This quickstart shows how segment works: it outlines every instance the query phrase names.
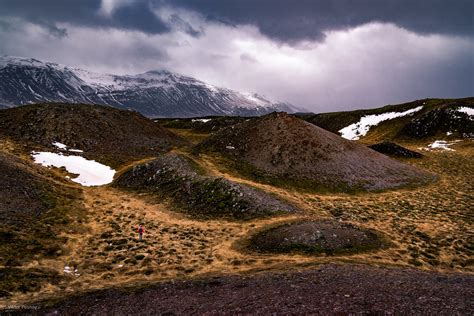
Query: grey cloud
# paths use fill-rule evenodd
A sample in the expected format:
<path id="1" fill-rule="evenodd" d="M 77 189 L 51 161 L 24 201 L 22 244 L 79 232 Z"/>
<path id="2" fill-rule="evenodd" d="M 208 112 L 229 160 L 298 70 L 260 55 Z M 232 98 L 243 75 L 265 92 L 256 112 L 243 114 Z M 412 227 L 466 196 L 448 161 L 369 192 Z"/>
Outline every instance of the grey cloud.
<path id="1" fill-rule="evenodd" d="M 209 56 L 213 59 L 215 59 L 222 60 L 229 59 L 230 57 L 229 55 L 221 54 L 215 53 L 217 54 L 212 54 Z"/>
<path id="2" fill-rule="evenodd" d="M 47 29 L 50 34 L 58 38 L 62 38 L 67 37 L 68 33 L 66 28 L 57 27 L 55 24 L 53 24 L 46 22 L 40 22 L 36 24 L 38 24 L 42 26 L 46 29 Z"/>
<path id="3" fill-rule="evenodd" d="M 240 60 L 247 62 L 254 63 L 258 63 L 258 60 L 254 57 L 249 54 L 245 53 L 244 53 L 240 55 Z"/>
<path id="4" fill-rule="evenodd" d="M 105 17 L 99 13 L 101 5 L 101 1 L 95 0 L 74 0 L 70 1 L 60 0 L 43 0 L 39 1 L 23 0 L 3 0 L 0 3 L 0 16 L 15 18 L 20 18 L 30 22 L 42 24 L 46 21 L 50 26 L 54 26 L 58 23 L 66 23 L 79 26 L 136 30 L 151 34 L 157 34 L 169 31 L 169 27 L 151 12 L 150 2 L 145 0 L 136 0 L 130 5 L 124 6 L 117 8 L 110 17 Z"/>
<path id="5" fill-rule="evenodd" d="M 0 4 L 0 16 L 9 16 L 22 18 L 31 21 L 46 21 L 51 25 L 63 22 L 81 26 L 130 29 L 152 34 L 166 33 L 171 31 L 167 21 L 163 21 L 152 12 L 152 8 L 169 7 L 186 9 L 201 13 L 209 21 L 235 26 L 245 24 L 257 25 L 262 33 L 273 39 L 290 43 L 295 43 L 305 40 L 323 40 L 327 31 L 347 29 L 371 22 L 393 23 L 401 27 L 420 34 L 441 34 L 461 36 L 473 36 L 474 30 L 473 20 L 474 2 L 470 0 L 343 0 L 300 0 L 296 1 L 282 0 L 139 0 L 131 1 L 128 5 L 120 6 L 108 17 L 98 14 L 101 4 L 100 0 L 43 0 L 39 1 L 23 0 L 3 0 Z M 192 26 L 180 16 L 176 15 L 172 17 L 172 23 L 179 25 L 183 31 L 193 36 L 199 36 L 203 31 Z"/>
<path id="6" fill-rule="evenodd" d="M 248 24 L 257 25 L 261 32 L 274 39 L 286 42 L 295 42 L 303 40 L 323 40 L 326 31 L 346 29 L 372 22 L 392 23 L 417 33 L 424 34 L 442 34 L 464 36 L 473 36 L 474 31 L 473 18 L 474 2 L 470 0 L 454 0 L 450 1 L 442 0 L 338 0 L 325 1 L 319 0 L 301 0 L 297 1 L 279 0 L 229 0 L 225 1 L 205 0 L 176 0 L 168 3 L 200 12 L 213 21 L 222 21 L 231 25 Z"/>
<path id="7" fill-rule="evenodd" d="M 194 37 L 200 36 L 204 33 L 203 29 L 198 30 L 194 28 L 191 24 L 184 20 L 178 15 L 176 14 L 172 14 L 169 19 L 169 23 L 174 27 Z"/>

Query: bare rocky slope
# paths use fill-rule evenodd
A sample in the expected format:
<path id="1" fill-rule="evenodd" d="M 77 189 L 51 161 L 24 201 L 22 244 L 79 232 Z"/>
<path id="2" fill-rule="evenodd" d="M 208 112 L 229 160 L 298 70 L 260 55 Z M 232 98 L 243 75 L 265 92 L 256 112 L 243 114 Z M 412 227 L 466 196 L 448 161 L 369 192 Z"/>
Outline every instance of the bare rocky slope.
<path id="1" fill-rule="evenodd" d="M 108 106 L 52 103 L 54 104 L 45 104 L 29 105 L 0 111 L 0 136 L 8 137 L 33 146 L 38 146 L 43 148 L 54 149 L 53 142 L 60 142 L 71 148 L 83 150 L 85 155 L 104 160 L 114 160 L 111 162 L 121 162 L 136 158 L 159 154 L 166 151 L 174 146 L 186 144 L 184 140 L 147 118 L 136 112 L 116 109 Z"/>
<path id="2" fill-rule="evenodd" d="M 296 208 L 257 189 L 222 178 L 212 177 L 200 174 L 197 166 L 189 158 L 173 153 L 169 153 L 149 162 L 137 165 L 122 173 L 115 181 L 115 185 L 122 188 L 129 188 L 152 192 L 163 198 L 171 198 L 175 205 L 187 213 L 197 217 L 208 218 L 249 219 L 273 214 L 294 213 Z"/>
<path id="3" fill-rule="evenodd" d="M 284 113 L 274 113 L 264 117 L 231 126 L 216 133 L 195 147 L 196 153 L 205 152 L 216 152 L 231 160 L 239 169 L 263 179 L 274 179 L 278 182 L 292 181 L 316 189 L 320 188 L 339 191 L 370 190 L 381 190 L 424 183 L 432 179 L 432 175 L 405 164 L 400 163 L 355 142 L 346 140 L 334 134 L 309 123 Z"/>
<path id="4" fill-rule="evenodd" d="M 210 279 L 161 283 L 145 288 L 127 291 L 116 289 L 91 292 L 56 303 L 52 306 L 39 304 L 40 309 L 31 311 L 35 315 L 79 314 L 122 315 L 126 314 L 143 315 L 158 314 L 165 315 L 203 314 L 210 315 L 233 314 L 313 314 L 317 315 L 350 314 L 375 315 L 394 314 L 469 315 L 474 307 L 472 299 L 474 292 L 473 284 L 474 276 L 466 274 L 447 274 L 432 272 L 426 272 L 405 268 L 394 268 L 349 264 L 342 265 L 326 264 L 314 269 L 298 272 L 276 273 L 262 273 L 255 275 L 217 277 Z"/>

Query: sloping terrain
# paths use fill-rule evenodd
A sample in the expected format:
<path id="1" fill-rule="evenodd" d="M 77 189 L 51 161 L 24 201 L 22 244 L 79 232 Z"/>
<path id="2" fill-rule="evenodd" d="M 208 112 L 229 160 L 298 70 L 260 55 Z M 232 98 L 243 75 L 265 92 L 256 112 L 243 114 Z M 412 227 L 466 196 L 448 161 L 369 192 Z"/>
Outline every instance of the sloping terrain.
<path id="1" fill-rule="evenodd" d="M 401 129 L 397 135 L 398 138 L 402 137 L 419 139 L 441 135 L 453 135 L 456 137 L 474 137 L 474 118 L 471 118 L 469 114 L 457 110 L 463 107 L 464 104 L 456 102 L 445 104 L 437 108 L 431 110 L 413 119 Z M 472 105 L 474 110 L 474 101 Z"/>
<path id="2" fill-rule="evenodd" d="M 54 283 L 58 282 L 62 277 L 58 272 L 47 267 L 18 268 L 41 258 L 55 259 L 65 251 L 64 245 L 68 239 L 61 236 L 62 231 L 67 230 L 72 232 L 82 230 L 80 223 L 84 214 L 82 203 L 81 193 L 79 189 L 62 186 L 51 179 L 52 174 L 12 155 L 0 151 L 0 266 L 0 274 L 2 278 L 0 285 L 0 297 L 8 296 L 15 292 L 38 291 L 43 284 Z"/>
<path id="3" fill-rule="evenodd" d="M 317 189 L 327 189 L 339 191 L 380 190 L 423 183 L 432 178 L 430 175 L 413 167 L 398 162 L 354 142 L 349 141 L 309 123 L 291 116 L 285 113 L 274 113 L 258 119 L 241 123 L 215 133 L 196 147 L 196 152 L 216 152 L 229 158 L 235 163 L 251 169 L 250 173 L 255 173 L 263 179 L 268 178 L 283 181 L 290 180 L 302 183 Z"/>
<path id="4" fill-rule="evenodd" d="M 291 273 L 263 273 L 252 276 L 230 276 L 190 281 L 168 282 L 130 291 L 122 291 L 114 289 L 86 294 L 45 307 L 38 305 L 40 309 L 31 312 L 44 315 L 69 314 L 192 314 L 369 314 L 428 314 L 432 315 L 469 314 L 474 307 L 472 300 L 474 279 L 473 275 L 451 274 L 443 274 L 418 271 L 412 269 L 375 267 L 349 264 L 343 265 L 328 264 L 311 270 Z"/>
<path id="5" fill-rule="evenodd" d="M 115 182 L 116 187 L 131 188 L 154 192 L 162 198 L 171 198 L 176 205 L 187 213 L 202 218 L 216 218 L 249 219 L 262 216 L 296 212 L 296 208 L 273 197 L 259 190 L 221 178 L 199 175 L 196 163 L 181 155 L 172 152 L 154 160 L 134 166 L 120 175 Z"/>
<path id="6" fill-rule="evenodd" d="M 361 135 L 361 140 L 366 143 L 370 143 L 381 142 L 385 140 L 401 140 L 418 139 L 439 136 L 446 136 L 447 133 L 453 137 L 471 137 L 474 132 L 474 120 L 466 113 L 458 110 L 464 107 L 474 109 L 474 97 L 459 99 L 425 99 L 397 105 L 390 105 L 379 108 L 367 110 L 360 110 L 344 112 L 324 113 L 304 117 L 304 119 L 311 123 L 337 134 L 341 134 L 341 130 L 359 122 L 364 118 L 375 120 L 379 117 L 393 112 L 392 119 L 389 118 L 373 126 L 369 126 L 367 135 Z M 397 113 L 402 113 L 407 111 L 412 113 L 397 117 Z"/>
<path id="7" fill-rule="evenodd" d="M 61 249 L 64 240 L 58 237 L 58 228 L 71 222 L 72 215 L 80 211 L 81 205 L 80 190 L 62 187 L 41 174 L 42 170 L 12 155 L 0 152 L 0 235 L 3 241 L 0 246 L 0 265 L 17 265 L 35 255 L 44 255 L 55 256 L 57 251 Z M 67 208 L 76 205 L 76 212 L 67 212 Z"/>
<path id="8" fill-rule="evenodd" d="M 55 149 L 54 142 L 59 142 L 73 148 L 84 151 L 85 156 L 95 158 L 114 165 L 133 159 L 156 155 L 166 151 L 175 146 L 187 143 L 174 134 L 136 112 L 115 109 L 111 107 L 92 105 L 66 104 L 38 104 L 19 107 L 0 111 L 0 136 L 8 137 L 27 144 L 32 147 L 38 147 L 42 149 Z"/>
<path id="9" fill-rule="evenodd" d="M 72 67 L 44 62 L 34 59 L 5 56 L 0 56 L 0 105 L 15 106 L 33 103 L 54 102 L 80 103 L 109 105 L 121 109 L 132 109 L 150 117 L 192 117 L 212 115 L 237 115 L 248 116 L 261 115 L 276 111 L 285 111 L 292 112 L 298 110 L 290 104 L 272 102 L 263 97 L 256 94 L 242 93 L 228 89 L 214 86 L 198 80 L 163 70 L 148 72 L 136 75 L 122 75 L 99 74 Z"/>

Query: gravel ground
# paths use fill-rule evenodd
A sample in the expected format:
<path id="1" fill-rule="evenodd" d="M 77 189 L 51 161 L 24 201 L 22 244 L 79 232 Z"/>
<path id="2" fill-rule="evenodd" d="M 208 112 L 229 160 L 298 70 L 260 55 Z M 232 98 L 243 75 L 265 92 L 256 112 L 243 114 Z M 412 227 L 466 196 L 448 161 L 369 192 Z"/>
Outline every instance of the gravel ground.
<path id="1" fill-rule="evenodd" d="M 450 314 L 471 314 L 474 309 L 474 275 L 464 274 L 446 274 L 431 272 L 424 272 L 412 269 L 379 267 L 347 264 L 346 265 L 328 264 L 315 269 L 298 272 L 274 273 L 263 273 L 251 276 L 231 276 L 200 280 L 160 283 L 149 287 L 131 291 L 112 289 L 90 293 L 63 301 L 52 307 L 36 310 L 36 314 L 101 315 L 116 315 L 199 314 L 268 314 L 272 313 L 285 314 L 332 314 L 336 313 L 379 314 L 425 314 L 429 315 Z"/>

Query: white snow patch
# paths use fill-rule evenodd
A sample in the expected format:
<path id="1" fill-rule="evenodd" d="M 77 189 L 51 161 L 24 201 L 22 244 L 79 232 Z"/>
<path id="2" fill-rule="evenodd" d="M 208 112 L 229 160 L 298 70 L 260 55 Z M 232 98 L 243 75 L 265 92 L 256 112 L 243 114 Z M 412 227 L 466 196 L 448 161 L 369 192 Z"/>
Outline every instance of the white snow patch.
<path id="1" fill-rule="evenodd" d="M 52 145 L 53 145 L 59 149 L 64 150 L 66 150 L 72 152 L 83 153 L 83 151 L 79 149 L 67 149 L 68 146 L 62 143 L 58 142 L 53 142 Z"/>
<path id="2" fill-rule="evenodd" d="M 456 143 L 461 141 L 462 140 L 457 140 L 450 142 L 448 142 L 444 140 L 437 140 L 427 146 L 426 148 L 422 148 L 422 149 L 428 151 L 433 150 L 437 150 L 456 151 L 448 146 L 450 146 Z"/>
<path id="3" fill-rule="evenodd" d="M 461 107 L 456 111 L 461 112 L 468 114 L 470 116 L 474 116 L 474 108 L 466 107 Z"/>
<path id="4" fill-rule="evenodd" d="M 259 95 L 255 93 L 241 93 L 245 99 L 249 101 L 252 106 L 252 107 L 256 107 L 260 106 L 263 107 L 267 106 L 271 104 L 271 102 L 264 97 Z"/>
<path id="5" fill-rule="evenodd" d="M 213 119 L 192 119 L 192 122 L 201 122 L 205 123 L 212 120 Z"/>
<path id="6" fill-rule="evenodd" d="M 65 167 L 67 171 L 73 174 L 77 174 L 79 175 L 71 180 L 84 186 L 93 186 L 104 185 L 112 182 L 116 171 L 109 167 L 92 160 L 88 160 L 80 156 L 75 156 L 71 155 L 67 156 L 50 152 L 32 152 L 32 156 L 35 162 L 44 166 Z"/>
<path id="7" fill-rule="evenodd" d="M 361 118 L 359 122 L 350 125 L 338 131 L 342 137 L 351 140 L 358 140 L 361 136 L 365 136 L 368 132 L 371 126 L 375 126 L 384 121 L 412 114 L 421 110 L 424 106 L 418 106 L 418 107 L 402 112 L 389 112 L 376 115 L 368 115 Z"/>
<path id="8" fill-rule="evenodd" d="M 86 83 L 93 86 L 98 87 L 104 86 L 107 87 L 113 87 L 115 88 L 116 83 L 114 75 L 105 74 L 101 74 L 95 73 L 77 68 L 70 68 L 71 71 L 78 77 Z"/>
<path id="9" fill-rule="evenodd" d="M 452 135 L 454 133 L 449 131 L 445 134 L 448 136 Z"/>
<path id="10" fill-rule="evenodd" d="M 65 150 L 67 149 L 67 145 L 64 144 L 59 142 L 53 142 L 52 145 L 53 145 L 59 149 Z"/>
<path id="11" fill-rule="evenodd" d="M 83 150 L 77 149 L 69 149 L 68 151 L 72 152 L 83 153 Z"/>
<path id="12" fill-rule="evenodd" d="M 233 150 L 236 148 L 233 146 L 226 146 L 226 149 Z"/>
<path id="13" fill-rule="evenodd" d="M 69 274 L 73 274 L 77 276 L 81 275 L 79 274 L 77 269 L 71 270 L 73 269 L 68 266 L 65 266 L 63 272 Z"/>

